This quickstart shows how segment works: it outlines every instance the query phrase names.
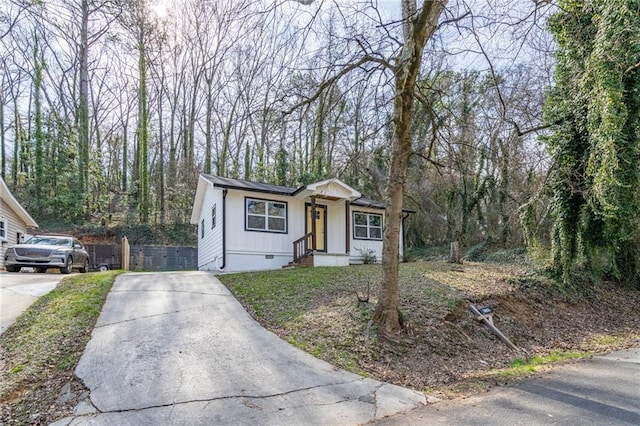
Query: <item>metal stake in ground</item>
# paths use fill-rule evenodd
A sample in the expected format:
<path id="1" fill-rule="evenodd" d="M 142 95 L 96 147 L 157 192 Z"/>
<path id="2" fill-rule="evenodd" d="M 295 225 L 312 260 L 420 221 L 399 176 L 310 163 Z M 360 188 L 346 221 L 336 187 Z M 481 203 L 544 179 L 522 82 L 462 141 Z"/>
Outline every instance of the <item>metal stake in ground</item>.
<path id="1" fill-rule="evenodd" d="M 493 323 L 492 317 L 493 313 L 493 310 L 489 308 L 483 308 L 482 312 L 476 308 L 471 302 L 469 305 L 470 310 L 476 315 L 476 320 L 484 322 L 505 344 L 515 351 L 519 350 Z"/>

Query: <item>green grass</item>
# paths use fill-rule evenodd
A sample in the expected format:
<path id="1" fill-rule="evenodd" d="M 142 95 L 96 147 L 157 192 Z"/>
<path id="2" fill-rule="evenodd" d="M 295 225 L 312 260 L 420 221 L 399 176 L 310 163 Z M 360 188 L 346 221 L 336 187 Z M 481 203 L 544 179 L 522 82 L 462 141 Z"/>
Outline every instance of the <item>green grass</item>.
<path id="1" fill-rule="evenodd" d="M 593 339 L 593 343 L 600 346 L 617 346 L 621 345 L 630 340 L 634 338 L 640 341 L 640 333 L 630 333 L 622 335 L 602 335 L 598 336 Z"/>
<path id="2" fill-rule="evenodd" d="M 347 267 L 329 267 L 301 268 L 222 275 L 218 277 L 260 322 L 292 344 L 312 354 L 333 364 L 359 374 L 364 374 L 358 362 L 372 352 L 377 341 L 375 329 L 369 325 L 376 300 L 377 289 L 382 278 L 381 265 L 373 265 L 355 265 Z M 460 303 L 462 296 L 458 290 L 429 278 L 426 273 L 426 264 L 413 263 L 401 265 L 400 277 L 402 305 L 409 320 L 425 321 L 416 314 L 428 311 L 429 316 L 442 318 Z M 369 288 L 370 303 L 357 303 L 356 290 L 361 297 L 367 294 Z"/>
<path id="3" fill-rule="evenodd" d="M 274 326 L 281 326 L 298 319 L 311 310 L 343 303 L 346 299 L 353 303 L 353 314 L 365 320 L 372 314 L 372 310 L 366 307 L 372 304 L 362 304 L 357 311 L 356 290 L 362 297 L 370 288 L 371 302 L 375 302 L 374 298 L 382 276 L 381 265 L 356 265 L 347 267 L 324 267 L 287 269 L 279 271 L 267 271 L 222 275 L 218 277 L 238 298 L 255 313 L 256 317 Z M 430 278 L 423 264 L 403 264 L 400 271 L 401 296 L 417 303 L 428 303 L 435 310 L 445 313 L 458 304 L 464 296 L 454 288 Z"/>
<path id="4" fill-rule="evenodd" d="M 544 366 L 548 364 L 564 361 L 581 359 L 593 355 L 593 353 L 589 351 L 584 352 L 564 351 L 555 351 L 547 356 L 535 355 L 527 360 L 522 358 L 518 358 L 512 361 L 510 368 L 504 369 L 498 372 L 499 376 L 511 378 L 516 377 L 521 377 L 526 376 L 541 369 Z"/>
<path id="5" fill-rule="evenodd" d="M 119 271 L 83 274 L 63 279 L 54 290 L 40 298 L 19 317 L 13 325 L 0 336 L 0 350 L 4 363 L 0 371 L 0 403 L 19 406 L 23 397 L 28 398 L 29 391 L 23 396 L 25 389 L 33 389 L 44 386 L 58 374 L 67 374 L 72 373 L 85 347 L 109 291 Z M 28 410 L 23 407 L 22 411 Z"/>
<path id="6" fill-rule="evenodd" d="M 587 301 L 580 305 L 567 304 L 545 275 L 525 264 L 492 264 L 469 262 L 456 266 L 445 262 L 422 261 L 401 264 L 399 272 L 399 305 L 407 324 L 404 333 L 392 338 L 380 338 L 372 319 L 382 276 L 382 265 L 356 265 L 347 267 L 301 268 L 223 275 L 217 276 L 260 323 L 288 342 L 340 368 L 416 389 L 447 387 L 475 392 L 477 387 L 529 375 L 549 364 L 588 356 L 594 352 L 624 348 L 637 341 L 635 322 L 638 296 L 634 293 L 603 289 L 597 304 L 617 307 L 608 320 L 606 333 L 620 338 L 600 337 L 597 343 L 610 344 L 605 347 L 591 342 L 602 332 L 591 328 L 592 314 Z M 505 349 L 468 311 L 467 301 L 495 305 L 498 327 L 521 348 L 544 355 L 514 361 L 515 354 Z M 362 297 L 366 292 L 370 288 L 370 303 L 359 303 L 355 291 Z M 548 320 L 551 330 L 542 327 Z"/>
<path id="7" fill-rule="evenodd" d="M 358 308 L 354 291 L 365 292 L 368 285 L 375 285 L 374 281 L 380 272 L 380 265 L 361 265 L 348 268 L 326 267 L 288 269 L 279 271 L 257 272 L 223 275 L 218 277 L 257 319 L 271 330 L 276 331 L 291 344 L 333 364 L 357 373 L 364 373 L 358 368 L 357 361 L 358 353 L 351 350 L 352 342 L 359 338 L 362 326 L 371 313 Z"/>
<path id="8" fill-rule="evenodd" d="M 379 265 L 361 265 L 347 268 L 333 267 L 299 268 L 276 271 L 267 271 L 222 275 L 218 278 L 241 300 L 252 307 L 257 317 L 265 320 L 274 325 L 281 325 L 296 318 L 313 307 L 327 301 L 318 299 L 335 298 L 344 295 L 354 294 L 354 289 L 361 291 L 366 290 L 366 279 L 373 275 L 378 275 Z"/>

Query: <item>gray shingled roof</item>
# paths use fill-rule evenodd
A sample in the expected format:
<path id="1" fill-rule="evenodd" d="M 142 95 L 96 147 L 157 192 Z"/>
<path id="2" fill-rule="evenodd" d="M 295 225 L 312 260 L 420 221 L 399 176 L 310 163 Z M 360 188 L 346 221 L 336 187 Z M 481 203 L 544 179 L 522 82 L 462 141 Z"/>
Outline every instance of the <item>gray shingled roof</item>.
<path id="1" fill-rule="evenodd" d="M 248 191 L 284 195 L 292 195 L 296 190 L 296 188 L 290 188 L 276 185 L 254 182 L 243 180 L 203 174 L 201 175 L 214 184 L 214 186 L 223 188 L 236 189 Z"/>
<path id="2" fill-rule="evenodd" d="M 365 207 L 370 207 L 384 209 L 385 207 L 384 203 L 364 197 L 355 200 L 350 204 Z"/>
<path id="3" fill-rule="evenodd" d="M 261 183 L 238 179 L 202 174 L 202 176 L 218 187 L 223 188 L 243 190 L 247 191 L 280 195 L 290 196 L 299 191 L 303 187 L 297 188 L 293 188 L 265 183 Z M 356 206 L 377 208 L 384 209 L 385 207 L 383 202 L 378 201 L 363 197 L 351 202 L 351 204 Z M 413 212 L 409 209 L 402 209 L 407 212 Z"/>

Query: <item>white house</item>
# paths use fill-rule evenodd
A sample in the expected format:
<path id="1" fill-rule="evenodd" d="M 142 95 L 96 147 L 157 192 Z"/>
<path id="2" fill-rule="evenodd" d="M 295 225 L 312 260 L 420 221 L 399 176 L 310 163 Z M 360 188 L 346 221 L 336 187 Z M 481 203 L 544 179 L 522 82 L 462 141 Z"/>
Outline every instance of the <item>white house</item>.
<path id="1" fill-rule="evenodd" d="M 304 264 L 318 266 L 337 266 L 363 262 L 364 254 L 368 253 L 380 261 L 382 254 L 382 240 L 384 220 L 384 204 L 362 197 L 359 192 L 337 179 L 331 179 L 295 188 L 201 174 L 198 183 L 190 222 L 198 226 L 198 270 L 241 271 L 275 269 L 291 264 Z M 403 244 L 401 231 L 400 251 L 402 255 Z"/>
<path id="2" fill-rule="evenodd" d="M 0 268 L 4 269 L 5 251 L 8 246 L 22 242 L 22 236 L 26 234 L 28 228 L 35 228 L 39 226 L 14 197 L 9 190 L 4 180 L 0 176 Z"/>

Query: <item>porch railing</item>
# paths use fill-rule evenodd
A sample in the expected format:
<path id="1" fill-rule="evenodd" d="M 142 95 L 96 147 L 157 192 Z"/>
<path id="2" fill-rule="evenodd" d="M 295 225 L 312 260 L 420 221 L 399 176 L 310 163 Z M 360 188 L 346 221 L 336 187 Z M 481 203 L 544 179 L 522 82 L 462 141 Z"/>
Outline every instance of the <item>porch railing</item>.
<path id="1" fill-rule="evenodd" d="M 307 256 L 313 251 L 311 245 L 312 233 L 308 233 L 302 237 L 297 240 L 293 242 L 293 262 L 298 263 L 302 259 Z"/>

